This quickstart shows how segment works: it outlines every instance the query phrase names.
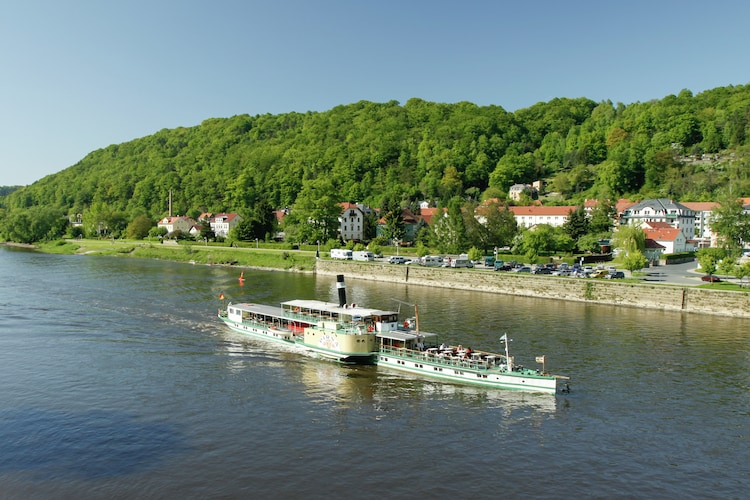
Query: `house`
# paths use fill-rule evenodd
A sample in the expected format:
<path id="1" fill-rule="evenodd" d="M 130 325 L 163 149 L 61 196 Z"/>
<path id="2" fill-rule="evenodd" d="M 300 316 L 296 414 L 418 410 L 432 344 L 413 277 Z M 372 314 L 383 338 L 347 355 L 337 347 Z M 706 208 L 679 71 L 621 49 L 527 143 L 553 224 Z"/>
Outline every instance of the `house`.
<path id="1" fill-rule="evenodd" d="M 364 241 L 366 232 L 365 226 L 366 224 L 366 216 L 372 213 L 372 209 L 364 205 L 345 202 L 339 204 L 342 208 L 342 213 L 339 219 L 339 233 L 342 241 Z"/>
<path id="2" fill-rule="evenodd" d="M 692 210 L 695 215 L 695 232 L 696 246 L 702 248 L 715 246 L 717 242 L 717 235 L 711 229 L 711 220 L 714 210 L 721 205 L 716 202 L 682 202 L 682 204 Z"/>
<path id="3" fill-rule="evenodd" d="M 283 226 L 282 224 L 284 217 L 290 213 L 290 209 L 286 207 L 279 210 L 272 211 L 276 221 L 276 228 L 282 228 Z M 285 232 L 279 229 L 274 236 L 275 241 L 283 241 L 286 236 Z"/>
<path id="4" fill-rule="evenodd" d="M 649 238 L 646 238 L 645 243 L 644 255 L 651 264 L 658 264 L 664 252 L 665 247 L 657 242 Z"/>
<path id="5" fill-rule="evenodd" d="M 433 219 L 438 212 L 439 208 L 420 208 L 420 216 L 424 223 L 431 226 Z M 442 211 L 443 215 L 447 214 L 447 209 L 443 207 Z"/>
<path id="6" fill-rule="evenodd" d="M 415 215 L 410 209 L 401 209 L 401 217 L 403 222 L 404 230 L 403 236 L 401 241 L 406 242 L 413 242 L 416 238 L 419 227 L 421 222 L 426 222 L 425 218 L 420 215 Z M 386 226 L 386 222 L 385 217 L 381 217 L 378 221 L 378 224 L 376 230 L 376 236 L 383 236 L 383 230 Z M 433 211 L 438 209 L 424 209 Z M 431 214 L 430 219 L 432 220 L 433 216 Z"/>
<path id="7" fill-rule="evenodd" d="M 221 213 L 213 216 L 209 221 L 212 230 L 216 236 L 226 238 L 231 230 L 243 219 L 239 214 L 235 213 L 225 214 L 227 213 Z"/>
<path id="8" fill-rule="evenodd" d="M 568 219 L 571 212 L 577 210 L 578 206 L 512 206 L 508 209 L 514 214 L 518 227 L 532 227 L 541 224 L 546 224 L 557 227 L 562 226 Z"/>
<path id="9" fill-rule="evenodd" d="M 524 193 L 528 194 L 532 199 L 536 199 L 538 195 L 537 189 L 531 185 L 527 184 L 513 184 L 509 189 L 508 195 L 510 199 L 515 201 L 519 201 Z"/>
<path id="10" fill-rule="evenodd" d="M 693 239 L 695 235 L 695 213 L 691 209 L 684 205 L 665 198 L 649 199 L 635 204 L 625 209 L 619 216 L 620 225 L 634 225 L 639 224 L 644 226 L 646 222 L 666 222 L 672 227 L 681 231 L 686 239 Z"/>
<path id="11" fill-rule="evenodd" d="M 655 227 L 646 227 L 643 229 L 647 239 L 652 240 L 665 248 L 663 252 L 668 254 L 692 251 L 693 247 L 688 248 L 687 239 L 681 230 L 671 227 L 666 223 L 657 223 Z"/>
<path id="12" fill-rule="evenodd" d="M 159 227 L 163 227 L 167 230 L 167 234 L 170 234 L 179 231 L 188 235 L 192 227 L 197 223 L 192 218 L 185 216 L 168 216 L 158 221 L 157 226 Z"/>

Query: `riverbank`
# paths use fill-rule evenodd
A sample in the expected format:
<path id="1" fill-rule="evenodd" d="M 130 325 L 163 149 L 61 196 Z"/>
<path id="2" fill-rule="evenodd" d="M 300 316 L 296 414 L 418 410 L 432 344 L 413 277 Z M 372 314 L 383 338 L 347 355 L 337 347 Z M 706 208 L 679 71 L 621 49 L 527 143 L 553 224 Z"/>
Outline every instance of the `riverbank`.
<path id="1" fill-rule="evenodd" d="M 327 275 L 345 274 L 348 278 L 391 282 L 422 286 L 448 288 L 541 298 L 682 312 L 750 318 L 750 292 L 739 292 L 660 284 L 617 282 L 613 280 L 603 280 L 540 276 L 464 269 L 428 268 L 417 266 L 404 266 L 367 262 L 343 262 L 318 260 L 315 273 Z"/>
<path id="2" fill-rule="evenodd" d="M 433 287 L 478 291 L 501 294 L 682 312 L 750 318 L 750 292 L 714 290 L 694 287 L 644 282 L 618 282 L 610 280 L 599 280 L 500 273 L 482 270 L 431 268 L 393 265 L 379 262 L 334 261 L 325 259 L 316 259 L 314 252 L 294 250 L 284 251 L 265 249 L 236 248 L 206 245 L 178 245 L 112 240 L 69 240 L 62 242 L 54 242 L 42 247 L 27 246 L 44 252 L 95 255 L 106 255 L 174 261 L 195 264 L 233 266 L 251 269 L 317 273 L 323 275 L 345 274 L 348 279 L 361 279 Z"/>

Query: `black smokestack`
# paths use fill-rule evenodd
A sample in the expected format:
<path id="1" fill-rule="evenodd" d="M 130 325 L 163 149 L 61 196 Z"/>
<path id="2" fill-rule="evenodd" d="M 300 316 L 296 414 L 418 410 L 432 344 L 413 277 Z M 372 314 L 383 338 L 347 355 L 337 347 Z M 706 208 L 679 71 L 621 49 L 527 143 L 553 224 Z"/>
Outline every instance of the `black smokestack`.
<path id="1" fill-rule="evenodd" d="M 346 303 L 346 286 L 344 280 L 344 275 L 337 275 L 337 285 L 339 301 L 339 304 L 342 308 Z"/>

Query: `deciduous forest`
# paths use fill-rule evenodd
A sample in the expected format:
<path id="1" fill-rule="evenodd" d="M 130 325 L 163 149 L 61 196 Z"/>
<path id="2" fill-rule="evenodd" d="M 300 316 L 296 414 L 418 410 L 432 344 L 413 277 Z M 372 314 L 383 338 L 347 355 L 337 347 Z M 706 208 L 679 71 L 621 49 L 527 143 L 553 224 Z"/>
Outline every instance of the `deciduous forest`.
<path id="1" fill-rule="evenodd" d="M 576 205 L 588 198 L 604 199 L 666 197 L 681 201 L 705 201 L 750 195 L 750 85 L 721 87 L 694 95 L 688 90 L 653 101 L 628 104 L 595 101 L 585 98 L 558 98 L 510 113 L 499 106 L 478 106 L 468 102 L 441 104 L 414 98 L 404 104 L 363 102 L 338 106 L 328 111 L 206 119 L 199 126 L 158 131 L 153 135 L 93 151 L 76 164 L 25 187 L 0 192 L 0 207 L 6 227 L 15 217 L 49 211 L 65 215 L 101 211 L 120 214 L 127 222 L 144 215 L 154 220 L 167 215 L 171 190 L 174 214 L 195 214 L 205 211 L 249 214 L 258 209 L 292 207 L 307 193 L 324 193 L 339 200 L 364 203 L 373 207 L 396 203 L 406 206 L 422 199 L 446 204 L 455 197 L 476 201 L 486 198 L 505 199 L 511 184 L 545 181 L 544 204 Z"/>

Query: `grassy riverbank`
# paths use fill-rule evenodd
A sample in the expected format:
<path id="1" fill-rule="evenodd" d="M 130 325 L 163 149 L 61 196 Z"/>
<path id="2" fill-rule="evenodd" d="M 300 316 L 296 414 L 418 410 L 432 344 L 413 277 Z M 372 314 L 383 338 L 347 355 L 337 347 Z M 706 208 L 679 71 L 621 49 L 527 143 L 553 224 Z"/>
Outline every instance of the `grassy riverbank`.
<path id="1" fill-rule="evenodd" d="M 311 251 L 240 248 L 195 244 L 165 244 L 131 240 L 86 240 L 68 240 L 51 242 L 38 246 L 39 250 L 48 253 L 123 256 L 210 265 L 233 265 L 252 268 L 267 268 L 291 271 L 312 272 L 315 268 L 315 253 Z"/>

